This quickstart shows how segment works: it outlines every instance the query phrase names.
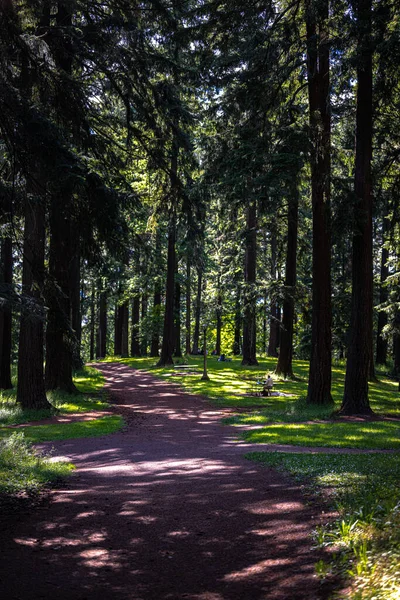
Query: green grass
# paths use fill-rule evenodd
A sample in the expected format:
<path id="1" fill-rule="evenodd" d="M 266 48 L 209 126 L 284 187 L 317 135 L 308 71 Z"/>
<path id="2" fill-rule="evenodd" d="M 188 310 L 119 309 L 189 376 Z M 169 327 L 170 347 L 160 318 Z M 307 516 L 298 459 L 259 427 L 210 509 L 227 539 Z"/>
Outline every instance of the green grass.
<path id="1" fill-rule="evenodd" d="M 350 578 L 352 591 L 347 597 L 359 600 L 371 600 L 375 599 L 398 600 L 400 593 L 400 454 L 380 454 L 368 455 L 340 454 L 336 455 L 273 453 L 254 452 L 246 455 L 248 459 L 288 472 L 314 494 L 325 492 L 339 514 L 338 519 L 315 530 L 314 536 L 317 546 L 330 548 L 329 560 L 317 562 L 316 569 L 321 577 L 337 574 Z"/>
<path id="2" fill-rule="evenodd" d="M 384 449 L 393 449 L 400 450 L 400 421 L 372 422 L 352 422 L 348 423 L 332 421 L 317 423 L 295 423 L 273 424 L 261 429 L 254 430 L 243 433 L 244 440 L 251 443 L 286 444 L 299 446 L 322 447 L 353 448 Z"/>
<path id="3" fill-rule="evenodd" d="M 102 389 L 104 385 L 104 376 L 94 368 L 85 367 L 74 375 L 75 384 L 81 393 L 74 395 L 63 393 L 57 391 L 48 393 L 48 398 L 52 405 L 52 409 L 36 411 L 32 410 L 24 410 L 16 403 L 15 390 L 8 391 L 0 396 L 0 438 L 7 438 L 12 434 L 12 430 L 6 425 L 22 424 L 42 420 L 57 414 L 83 413 L 107 409 L 109 405 L 105 400 L 105 395 Z M 27 425 L 24 429 L 25 439 L 32 443 L 77 438 L 99 436 L 113 433 L 123 427 L 123 419 L 119 416 L 106 416 L 101 418 L 78 422 L 62 423 L 53 423 L 37 425 Z"/>
<path id="4" fill-rule="evenodd" d="M 44 455 L 33 449 L 27 441 L 22 432 L 14 433 L 5 440 L 0 441 L 0 495 L 6 495 L 8 496 L 23 492 L 31 494 L 40 491 L 43 487 L 54 483 L 70 474 L 74 467 L 71 463 L 59 462 L 52 462 Z"/>
<path id="5" fill-rule="evenodd" d="M 250 397 L 246 394 L 254 388 L 251 383 L 251 379 L 263 379 L 268 372 L 273 373 L 276 366 L 277 359 L 269 357 L 259 358 L 259 366 L 241 367 L 241 358 L 233 358 L 232 362 L 218 362 L 216 358 L 210 356 L 207 362 L 210 381 L 202 381 L 201 376 L 203 369 L 203 358 L 199 356 L 189 356 L 184 359 L 186 363 L 191 365 L 199 371 L 195 375 L 179 375 L 173 367 L 161 368 L 155 366 L 157 360 L 153 358 L 128 358 L 124 359 L 111 357 L 104 362 L 117 362 L 125 364 L 133 368 L 147 370 L 157 377 L 179 383 L 187 390 L 207 397 L 217 406 L 236 407 L 243 409 L 251 407 L 255 405 L 268 412 L 272 411 L 284 413 L 297 412 L 296 405 L 298 399 L 307 395 L 307 385 L 309 364 L 305 361 L 293 361 L 295 380 L 284 380 L 276 377 L 274 390 L 287 394 L 290 397 L 274 396 L 269 398 L 257 397 Z M 380 381 L 370 385 L 370 399 L 372 409 L 378 413 L 387 413 L 400 416 L 400 395 L 398 391 L 398 383 L 390 379 L 382 372 L 378 373 Z M 345 369 L 344 365 L 337 365 L 332 368 L 332 394 L 335 405 L 332 410 L 339 409 L 343 397 Z"/>
<path id="6" fill-rule="evenodd" d="M 32 443 L 39 443 L 43 442 L 76 438 L 90 437 L 106 435 L 116 432 L 123 426 L 123 420 L 121 416 L 107 416 L 102 418 L 76 422 L 51 424 L 34 425 L 25 427 L 24 430 L 25 438 Z M 10 436 L 10 429 L 0 429 L 0 437 L 4 438 Z"/>
<path id="7" fill-rule="evenodd" d="M 104 385 L 104 378 L 102 374 L 94 368 L 89 367 L 86 367 L 75 373 L 74 382 L 81 394 L 73 395 L 55 391 L 47 394 L 49 400 L 52 405 L 52 409 L 48 410 L 31 410 L 23 409 L 16 403 L 16 389 L 0 391 L 0 427 L 6 425 L 15 425 L 44 419 L 60 413 L 70 413 L 103 410 L 109 406 L 104 393 L 102 389 Z"/>

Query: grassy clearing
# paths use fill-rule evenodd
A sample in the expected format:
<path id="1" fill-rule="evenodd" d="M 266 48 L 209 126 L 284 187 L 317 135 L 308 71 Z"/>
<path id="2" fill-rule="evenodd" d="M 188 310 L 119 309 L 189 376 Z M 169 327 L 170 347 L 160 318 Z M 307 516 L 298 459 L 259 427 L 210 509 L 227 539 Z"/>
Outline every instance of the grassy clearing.
<path id="1" fill-rule="evenodd" d="M 48 398 L 53 408 L 49 410 L 24 410 L 16 403 L 16 389 L 0 391 L 0 427 L 6 425 L 15 425 L 44 419 L 60 413 L 68 413 L 93 411 L 106 409 L 108 406 L 102 389 L 104 385 L 104 378 L 100 372 L 93 368 L 89 367 L 85 367 L 74 375 L 74 382 L 81 394 L 76 395 L 64 394 L 60 392 L 48 392 Z"/>
<path id="2" fill-rule="evenodd" d="M 329 561 L 316 563 L 317 573 L 323 578 L 333 574 L 340 573 L 351 580 L 352 593 L 345 596 L 357 600 L 397 600 L 400 596 L 400 454 L 386 455 L 356 455 L 342 454 L 338 455 L 271 453 L 254 452 L 247 455 L 249 459 L 290 473 L 314 494 L 328 492 L 328 497 L 340 515 L 336 521 L 317 528 L 314 533 L 315 541 L 318 546 L 330 548 Z"/>
<path id="3" fill-rule="evenodd" d="M 32 443 L 39 443 L 47 441 L 52 441 L 76 438 L 91 437 L 106 435 L 116 432 L 123 426 L 123 420 L 121 416 L 116 415 L 84 421 L 65 423 L 34 425 L 25 427 L 24 432 L 26 440 Z M 6 437 L 10 435 L 10 430 L 0 429 L 0 437 Z"/>
<path id="4" fill-rule="evenodd" d="M 8 496 L 23 492 L 31 494 L 39 491 L 44 487 L 57 481 L 71 473 L 74 468 L 72 464 L 63 462 L 50 462 L 46 456 L 33 449 L 24 436 L 22 432 L 14 433 L 5 440 L 0 441 L 0 495 L 6 495 Z"/>
<path id="5" fill-rule="evenodd" d="M 52 392 L 48 394 L 48 398 L 53 406 L 50 411 L 45 410 L 41 411 L 23 410 L 16 402 L 14 389 L 0 396 L 0 439 L 7 438 L 12 434 L 12 430 L 5 426 L 37 421 L 59 414 L 81 413 L 104 410 L 109 407 L 102 389 L 104 385 L 104 376 L 95 369 L 90 367 L 85 367 L 75 374 L 74 381 L 81 394 L 74 395 Z M 113 433 L 123 426 L 123 419 L 119 416 L 106 416 L 101 418 L 78 422 L 32 425 L 24 427 L 25 439 L 31 443 L 77 438 L 99 436 Z"/>
<path id="6" fill-rule="evenodd" d="M 195 374 L 179 374 L 179 370 L 172 367 L 160 368 L 155 366 L 156 358 L 128 358 L 124 359 L 111 357 L 105 361 L 123 363 L 133 368 L 147 370 L 155 376 L 181 384 L 188 391 L 208 397 L 218 406 L 245 408 L 257 405 L 260 411 L 270 414 L 272 411 L 281 415 L 290 415 L 290 420 L 304 418 L 305 410 L 312 416 L 313 409 L 308 409 L 304 402 L 299 402 L 299 398 L 304 398 L 307 393 L 308 370 L 309 366 L 306 361 L 293 361 L 295 380 L 287 380 L 276 378 L 274 389 L 288 396 L 252 397 L 248 395 L 254 388 L 253 380 L 265 378 L 266 374 L 274 372 L 277 360 L 273 358 L 259 358 L 259 366 L 242 367 L 240 358 L 233 358 L 231 362 L 218 362 L 215 357 L 209 357 L 207 362 L 210 381 L 202 381 L 203 357 L 189 356 L 184 359 L 185 363 L 193 366 L 199 372 Z M 398 391 L 398 383 L 390 379 L 382 372 L 378 374 L 380 381 L 370 385 L 370 399 L 373 410 L 378 413 L 387 413 L 400 416 L 400 395 Z M 318 408 L 314 414 L 315 420 L 339 408 L 343 397 L 345 368 L 341 365 L 332 368 L 332 395 L 335 403 L 334 408 L 323 409 L 322 414 Z"/>
<path id="7" fill-rule="evenodd" d="M 400 421 L 388 422 L 353 422 L 349 423 L 332 421 L 317 423 L 296 423 L 274 424 L 262 429 L 246 432 L 242 435 L 246 441 L 252 443 L 287 444 L 299 446 L 322 447 L 353 448 L 382 449 L 391 449 L 400 450 Z"/>

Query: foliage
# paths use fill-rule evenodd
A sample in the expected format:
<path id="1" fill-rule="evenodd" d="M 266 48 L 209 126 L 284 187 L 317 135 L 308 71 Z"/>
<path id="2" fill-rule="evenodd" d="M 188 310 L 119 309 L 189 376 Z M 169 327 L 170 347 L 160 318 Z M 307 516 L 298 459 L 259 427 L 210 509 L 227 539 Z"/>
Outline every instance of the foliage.
<path id="1" fill-rule="evenodd" d="M 14 495 L 21 492 L 25 492 L 30 494 L 38 492 L 42 488 L 67 476 L 74 468 L 72 464 L 63 462 L 55 462 L 50 460 L 50 457 L 37 451 L 32 448 L 30 443 L 26 439 L 23 432 L 16 432 L 4 440 L 0 440 L 0 494 Z"/>
<path id="2" fill-rule="evenodd" d="M 371 600 L 375 599 L 396 600 L 400 591 L 400 573 L 399 569 L 400 547 L 400 454 L 376 454 L 368 455 L 346 454 L 312 454 L 264 453 L 256 452 L 246 455 L 251 460 L 289 472 L 313 494 L 328 494 L 329 501 L 333 502 L 340 516 L 333 522 L 329 522 L 317 528 L 314 535 L 317 546 L 331 549 L 328 559 L 317 564 L 317 572 L 322 577 L 335 573 L 352 577 L 350 597 L 359 600 Z"/>

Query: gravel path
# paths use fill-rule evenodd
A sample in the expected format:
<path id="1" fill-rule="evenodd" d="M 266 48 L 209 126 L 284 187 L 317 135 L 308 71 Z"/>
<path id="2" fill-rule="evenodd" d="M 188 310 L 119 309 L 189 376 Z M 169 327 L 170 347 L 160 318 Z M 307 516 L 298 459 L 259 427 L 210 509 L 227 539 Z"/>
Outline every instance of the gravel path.
<path id="1" fill-rule="evenodd" d="M 235 428 L 222 426 L 219 421 L 226 412 L 213 408 L 201 397 L 189 395 L 176 386 L 118 364 L 103 364 L 99 367 L 104 372 L 115 409 L 124 416 L 127 426 L 122 432 L 100 438 L 77 439 L 54 443 L 54 455 L 73 461 L 78 469 L 62 488 L 55 490 L 48 503 L 3 524 L 0 560 L 0 596 L 12 600 L 56 599 L 61 600 L 259 600 L 320 600 L 328 598 L 329 592 L 314 576 L 314 564 L 321 556 L 311 549 L 310 533 L 319 519 L 318 508 L 307 506 L 298 487 L 288 478 L 244 459 L 243 455 L 250 445 L 237 441 Z"/>

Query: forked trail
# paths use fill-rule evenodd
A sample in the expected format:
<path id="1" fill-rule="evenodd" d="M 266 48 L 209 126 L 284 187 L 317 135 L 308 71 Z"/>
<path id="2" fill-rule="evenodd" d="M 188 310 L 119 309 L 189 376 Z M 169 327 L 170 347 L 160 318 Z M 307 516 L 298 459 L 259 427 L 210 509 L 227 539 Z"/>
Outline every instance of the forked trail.
<path id="1" fill-rule="evenodd" d="M 310 533 L 318 519 L 317 509 L 307 506 L 298 488 L 288 478 L 242 458 L 249 446 L 237 441 L 235 429 L 219 424 L 224 410 L 215 410 L 202 398 L 184 393 L 176 386 L 117 364 L 100 365 L 113 401 L 128 425 L 122 432 L 105 437 L 70 440 L 53 444 L 55 456 L 69 458 L 78 468 L 64 487 L 56 490 L 48 504 L 31 512 L 3 530 L 0 560 L 1 596 L 10 600 L 85 600 L 262 600 L 313 600 L 328 598 L 328 592 L 314 576 L 314 564 L 320 557 L 311 547 Z"/>

